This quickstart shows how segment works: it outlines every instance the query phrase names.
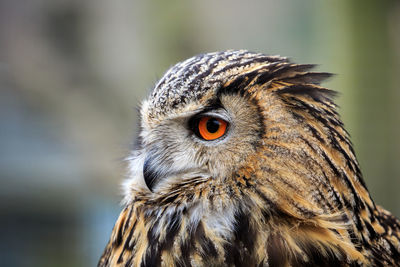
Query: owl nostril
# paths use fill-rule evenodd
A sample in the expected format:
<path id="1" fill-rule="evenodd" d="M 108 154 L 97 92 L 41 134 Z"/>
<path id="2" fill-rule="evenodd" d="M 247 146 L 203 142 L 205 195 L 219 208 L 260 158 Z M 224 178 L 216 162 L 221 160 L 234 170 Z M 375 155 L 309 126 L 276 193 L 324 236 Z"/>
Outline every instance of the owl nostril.
<path id="1" fill-rule="evenodd" d="M 152 157 L 146 157 L 143 167 L 143 174 L 145 182 L 150 191 L 152 191 L 152 193 L 157 180 L 160 175 L 158 171 L 154 169 L 154 166 Z"/>

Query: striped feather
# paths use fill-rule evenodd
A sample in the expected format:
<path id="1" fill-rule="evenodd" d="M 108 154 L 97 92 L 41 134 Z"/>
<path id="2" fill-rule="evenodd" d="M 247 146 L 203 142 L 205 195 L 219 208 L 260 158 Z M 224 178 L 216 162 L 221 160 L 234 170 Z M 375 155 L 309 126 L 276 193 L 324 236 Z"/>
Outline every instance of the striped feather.
<path id="1" fill-rule="evenodd" d="M 269 266 L 400 266 L 400 223 L 394 216 L 374 203 L 367 189 L 349 137 L 340 119 L 333 100 L 336 92 L 320 86 L 321 82 L 330 77 L 329 73 L 311 71 L 314 65 L 291 64 L 287 59 L 242 51 L 229 51 L 200 55 L 173 66 L 160 81 L 142 110 L 143 131 L 141 135 L 141 149 L 155 152 L 160 164 L 151 168 L 160 168 L 168 162 L 171 169 L 177 164 L 171 156 L 182 143 L 191 146 L 184 139 L 161 137 L 164 132 L 175 133 L 171 127 L 178 127 L 185 116 L 220 108 L 236 107 L 236 127 L 249 134 L 241 136 L 236 143 L 233 137 L 219 146 L 226 148 L 223 161 L 217 151 L 207 146 L 196 145 L 198 152 L 178 160 L 192 166 L 202 166 L 189 175 L 169 176 L 154 184 L 154 191 L 139 185 L 142 167 L 132 174 L 132 182 L 127 190 L 126 205 L 114 227 L 110 240 L 97 266 Z M 228 164 L 234 160 L 239 163 L 234 166 Z M 141 155 L 140 151 L 136 159 L 139 164 Z"/>

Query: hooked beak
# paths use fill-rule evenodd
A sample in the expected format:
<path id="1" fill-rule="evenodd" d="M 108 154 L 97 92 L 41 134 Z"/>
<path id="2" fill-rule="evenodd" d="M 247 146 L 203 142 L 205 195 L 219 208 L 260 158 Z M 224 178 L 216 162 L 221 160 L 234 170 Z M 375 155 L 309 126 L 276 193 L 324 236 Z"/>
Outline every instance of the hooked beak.
<path id="1" fill-rule="evenodd" d="M 165 166 L 165 163 L 161 164 L 159 162 L 156 157 L 148 155 L 145 159 L 143 167 L 143 175 L 145 182 L 147 186 L 151 192 L 155 192 L 153 190 L 158 183 L 164 178 L 168 176 L 170 171 L 171 166 Z"/>
<path id="2" fill-rule="evenodd" d="M 172 162 L 168 162 L 168 160 L 165 160 L 161 163 L 156 153 L 151 153 L 151 155 L 146 155 L 143 166 L 143 177 L 146 184 L 149 190 L 154 193 L 154 189 L 165 179 L 169 177 L 179 177 L 182 179 L 191 179 L 197 177 L 208 177 L 210 176 L 206 170 L 201 170 L 196 167 L 188 168 L 189 167 L 179 169 L 173 168 Z"/>
<path id="3" fill-rule="evenodd" d="M 146 184 L 150 191 L 152 192 L 156 182 L 161 175 L 161 173 L 154 168 L 154 160 L 152 157 L 148 156 L 145 159 L 143 167 L 143 176 Z"/>

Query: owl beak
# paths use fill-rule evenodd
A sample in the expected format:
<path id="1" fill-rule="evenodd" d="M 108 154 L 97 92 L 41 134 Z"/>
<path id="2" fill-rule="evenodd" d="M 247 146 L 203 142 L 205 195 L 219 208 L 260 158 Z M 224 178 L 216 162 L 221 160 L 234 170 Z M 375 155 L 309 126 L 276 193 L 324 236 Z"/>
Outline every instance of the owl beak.
<path id="1" fill-rule="evenodd" d="M 183 168 L 177 169 L 172 163 L 168 163 L 168 159 L 164 156 L 164 160 L 160 160 L 160 155 L 154 152 L 148 154 L 144 159 L 143 168 L 143 177 L 146 185 L 150 191 L 154 193 L 157 188 L 163 180 L 173 177 L 178 177 L 182 179 L 190 179 L 193 175 L 198 178 L 200 174 L 204 174 L 206 172 L 195 168 Z"/>
<path id="2" fill-rule="evenodd" d="M 161 177 L 161 172 L 155 168 L 154 161 L 153 157 L 147 156 L 145 159 L 143 167 L 143 176 L 146 184 L 150 191 L 153 192 L 153 189 L 156 184 L 157 180 Z"/>

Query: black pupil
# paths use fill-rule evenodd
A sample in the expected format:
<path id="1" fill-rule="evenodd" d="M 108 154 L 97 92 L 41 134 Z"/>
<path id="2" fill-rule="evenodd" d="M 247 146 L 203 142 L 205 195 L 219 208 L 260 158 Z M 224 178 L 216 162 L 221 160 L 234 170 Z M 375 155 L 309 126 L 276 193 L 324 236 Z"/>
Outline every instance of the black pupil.
<path id="1" fill-rule="evenodd" d="M 213 133 L 217 132 L 220 126 L 220 122 L 216 119 L 212 118 L 208 120 L 206 125 L 207 129 L 208 132 Z"/>

